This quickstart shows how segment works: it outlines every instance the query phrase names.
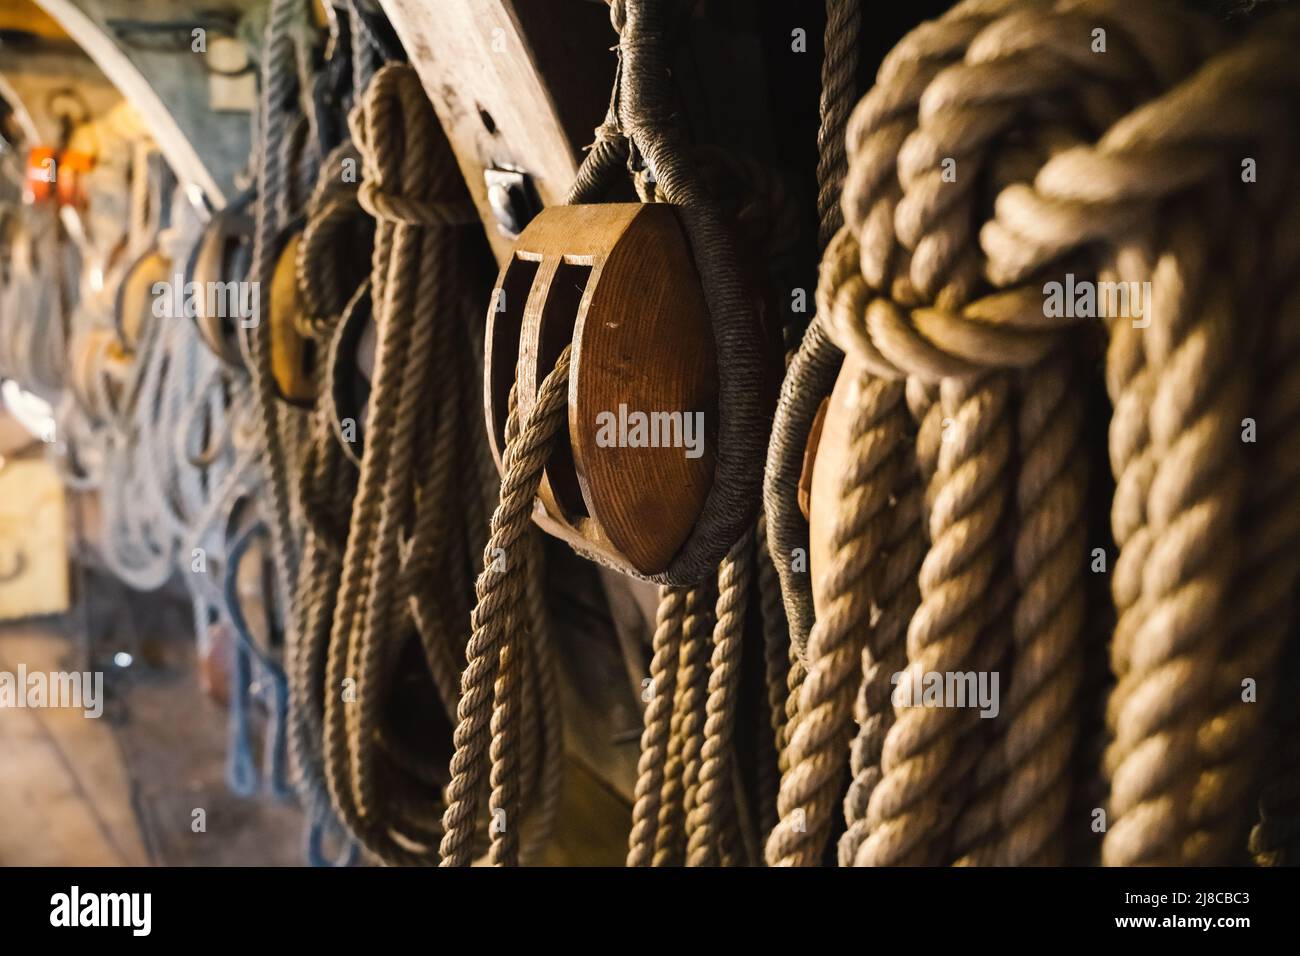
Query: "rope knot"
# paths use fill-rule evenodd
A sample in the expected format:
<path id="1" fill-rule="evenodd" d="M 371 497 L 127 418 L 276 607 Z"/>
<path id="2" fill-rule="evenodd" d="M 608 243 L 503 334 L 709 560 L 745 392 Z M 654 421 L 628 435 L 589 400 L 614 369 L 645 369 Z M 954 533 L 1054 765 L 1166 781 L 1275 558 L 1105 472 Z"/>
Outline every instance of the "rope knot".
<path id="1" fill-rule="evenodd" d="M 854 110 L 845 136 L 850 163 L 842 195 L 845 225 L 828 248 L 819 281 L 818 300 L 836 344 L 859 355 L 873 373 L 892 378 L 915 375 L 926 381 L 1035 364 L 1051 350 L 1071 324 L 1048 305 L 1048 282 L 1094 279 L 1110 269 L 1119 250 L 1144 235 L 1174 197 L 1207 191 L 1239 159 L 1247 143 L 1264 152 L 1289 122 L 1286 94 L 1295 84 L 1293 43 L 1300 17 L 1280 13 L 1232 48 L 1208 20 L 1172 5 L 1073 0 L 1023 6 L 990 0 L 963 4 L 904 38 L 882 63 L 875 85 Z"/>
<path id="2" fill-rule="evenodd" d="M 377 221 L 416 227 L 449 227 L 479 222 L 475 208 L 466 195 L 465 186 L 450 152 L 444 148 L 446 141 L 415 71 L 392 63 L 375 73 L 359 109 L 349 114 L 349 125 L 364 165 L 364 176 L 356 198 L 361 207 Z"/>
<path id="3" fill-rule="evenodd" d="M 358 202 L 365 211 L 377 220 L 410 226 L 431 227 L 439 226 L 450 227 L 478 222 L 476 210 L 470 201 L 424 201 L 383 191 L 372 181 L 367 180 L 361 184 L 358 194 Z"/>
<path id="4" fill-rule="evenodd" d="M 850 227 L 841 227 L 823 256 L 817 293 L 818 308 L 827 319 L 830 336 L 843 351 L 858 355 L 873 374 L 886 379 L 915 377 L 927 382 L 974 375 L 988 368 L 1029 368 L 1051 353 L 1068 327 L 1063 320 L 1048 317 L 1042 289 L 1029 285 L 990 293 L 960 305 L 953 296 L 941 296 L 936 304 L 925 301 L 904 278 L 894 282 L 889 294 L 873 288 L 864 278 L 861 263 L 864 253 Z"/>

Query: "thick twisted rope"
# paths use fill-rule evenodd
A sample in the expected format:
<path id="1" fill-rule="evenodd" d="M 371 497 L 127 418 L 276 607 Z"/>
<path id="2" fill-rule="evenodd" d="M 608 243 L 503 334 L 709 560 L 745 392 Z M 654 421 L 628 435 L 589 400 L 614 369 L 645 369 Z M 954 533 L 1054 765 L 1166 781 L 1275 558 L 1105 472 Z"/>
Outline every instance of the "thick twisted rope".
<path id="1" fill-rule="evenodd" d="M 708 694 L 700 768 L 698 774 L 699 788 L 686 821 L 687 859 L 691 866 L 717 865 L 724 860 L 735 861 L 738 820 L 734 803 L 737 784 L 733 754 L 737 699 L 739 691 L 741 652 L 745 613 L 750 591 L 753 537 L 747 533 L 738 541 L 720 567 L 712 653 L 709 666 Z"/>
<path id="2" fill-rule="evenodd" d="M 756 530 L 757 575 L 763 633 L 763 665 L 766 706 L 759 709 L 758 770 L 759 832 L 767 834 L 776 826 L 778 819 L 778 798 L 781 769 L 781 755 L 787 744 L 785 708 L 788 696 L 792 649 L 781 593 L 779 576 L 773 563 L 767 541 L 765 515 L 760 515 Z"/>
<path id="3" fill-rule="evenodd" d="M 906 628 L 920 600 L 915 579 L 925 552 L 926 538 L 921 524 L 923 507 L 915 462 L 900 463 L 896 478 L 888 532 L 874 600 L 879 615 L 866 635 L 861 659 L 862 675 L 852 717 L 859 726 L 850 751 L 851 782 L 843 803 L 846 827 L 838 847 L 840 865 L 852 865 L 867 834 L 867 808 L 881 776 L 880 764 L 887 732 L 895 720 L 892 704 L 893 676 L 906 667 Z"/>
<path id="4" fill-rule="evenodd" d="M 290 65 L 296 62 L 295 31 L 308 14 L 302 0 L 276 0 L 269 6 L 261 59 L 257 177 L 257 204 L 251 277 L 260 290 L 259 319 L 269 313 L 269 295 L 276 256 L 274 238 L 291 211 L 274 206 L 287 201 L 289 172 L 283 163 L 289 119 L 299 92 L 297 71 Z M 251 333 L 250 373 L 258 412 L 258 442 L 262 455 L 277 588 L 288 620 L 292 618 L 291 596 L 294 592 L 299 561 L 299 543 L 293 524 L 292 490 L 288 476 L 288 452 L 284 444 L 282 416 L 287 415 L 276 396 L 271 365 L 270 323 L 259 321 Z"/>
<path id="5" fill-rule="evenodd" d="M 1086 464 L 1081 446 L 1083 407 L 1081 389 L 1067 358 L 1058 356 L 1030 371 L 1025 379 L 1018 417 L 1021 462 L 1017 493 L 1018 514 L 1014 557 L 1019 595 L 1014 613 L 1013 658 L 994 759 L 984 765 L 996 768 L 989 819 L 998 831 L 985 833 L 966 854 L 964 862 L 1006 865 L 1061 863 L 1065 842 L 1062 828 L 1069 801 L 1069 762 L 1075 746 L 1079 687 L 1082 676 L 1081 638 L 1084 612 L 1083 564 Z"/>
<path id="6" fill-rule="evenodd" d="M 802 457 L 821 400 L 830 393 L 844 354 L 826 336 L 820 306 L 793 354 L 787 357 L 787 369 L 776 407 L 766 458 L 763 497 L 767 544 L 772 563 L 779 576 L 787 624 L 797 655 L 802 656 L 814 616 L 812 586 L 805 573 L 794 569 L 792 558 L 798 553 L 806 555 L 809 543 L 807 522 L 796 506 Z M 824 249 L 841 225 L 843 219 L 838 198 L 847 170 L 844 136 L 856 84 L 858 35 L 861 25 L 860 0 L 826 0 L 825 56 L 822 69 L 821 121 L 819 128 L 818 205 L 820 246 Z"/>
<path id="7" fill-rule="evenodd" d="M 950 859 L 948 841 L 964 863 L 1060 861 L 1081 674 L 1083 523 L 1082 407 L 1059 352 L 1072 320 L 1047 313 L 1043 280 L 1073 270 L 1100 281 L 1150 281 L 1146 315 L 1104 314 L 1110 334 L 1107 381 L 1115 406 L 1110 441 L 1117 486 L 1111 518 L 1120 554 L 1111 579 L 1118 615 L 1111 662 L 1119 679 L 1109 707 L 1111 792 L 1105 862 L 1224 862 L 1242 851 L 1242 809 L 1257 773 L 1250 740 L 1266 709 L 1241 705 L 1241 680 L 1276 667 L 1284 625 L 1241 636 L 1224 658 L 1226 596 L 1240 572 L 1234 563 L 1243 528 L 1261 522 L 1242 501 L 1242 423 L 1249 399 L 1241 377 L 1228 371 L 1253 355 L 1260 332 L 1232 317 L 1258 299 L 1279 303 L 1284 296 L 1228 293 L 1260 273 L 1247 250 L 1214 269 L 1231 183 L 1213 181 L 1245 155 L 1283 156 L 1300 73 L 1287 54 L 1298 18 L 1282 13 L 1229 47 L 1214 23 L 1161 3 L 1066 2 L 1017 4 L 972 0 L 908 35 L 888 57 L 849 125 L 844 228 L 826 252 L 818 316 L 834 340 L 878 379 L 935 382 L 948 426 L 926 494 L 931 546 L 920 572 L 921 603 L 908 628 L 908 666 L 899 687 L 927 673 L 1002 668 L 1008 695 L 992 734 L 939 708 L 897 709 L 879 755 L 855 749 L 842 862 L 876 863 Z M 1286 620 L 1289 568 L 1245 579 L 1247 601 Z M 1019 418 L 1018 505 L 1014 519 L 999 490 L 1009 477 L 1012 424 Z M 1014 588 L 998 570 L 999 541 L 1015 527 Z M 1268 213 L 1251 205 L 1235 224 L 1245 250 Z M 807 757 L 789 760 L 787 782 L 831 771 Z M 1010 655 L 1004 666 L 1001 605 L 1013 590 Z M 859 710 L 863 733 L 882 722 L 872 714 L 868 668 Z M 1107 28 L 1108 53 L 1095 55 L 1086 39 L 1098 24 Z M 980 226 L 981 185 L 996 194 L 993 218 Z M 769 457 L 769 491 L 787 459 Z M 837 574 L 850 565 L 843 558 L 818 574 Z M 1263 556 L 1279 546 L 1268 540 L 1250 549 Z M 853 589 L 869 600 L 870 577 Z M 999 372 L 1026 369 L 1018 383 Z"/>
<path id="8" fill-rule="evenodd" d="M 352 123 L 357 153 L 364 161 L 364 179 L 352 201 L 342 187 L 319 186 L 304 241 L 322 252 L 362 210 L 377 218 L 370 279 L 345 302 L 340 273 L 321 282 L 310 299 L 319 311 L 303 324 L 330 346 L 321 370 L 301 493 L 310 533 L 296 604 L 300 621 L 292 671 L 295 754 L 313 806 L 319 803 L 316 780 L 323 780 L 331 806 L 349 836 L 385 863 L 433 864 L 442 832 L 438 803 L 446 777 L 436 758 L 403 727 L 396 708 L 400 689 L 420 674 L 407 670 L 407 648 L 419 647 L 429 670 L 414 687 L 455 713 L 456 675 L 468 618 L 469 548 L 483 539 L 473 525 L 493 488 L 484 469 L 471 484 L 455 479 L 458 463 L 482 464 L 482 434 L 461 425 L 478 389 L 473 375 L 461 371 L 474 358 L 476 334 L 465 327 L 476 318 L 476 304 L 459 283 L 469 261 L 446 228 L 454 215 L 415 212 L 461 207 L 464 186 L 417 77 L 410 68 L 393 66 L 377 72 Z M 368 304 L 373 309 L 377 344 L 365 429 L 341 439 L 332 383 L 340 363 L 355 363 L 343 341 Z M 346 149 L 326 162 L 327 176 L 347 154 Z M 349 380 L 358 372 L 344 364 Z"/>
<path id="9" fill-rule="evenodd" d="M 670 725 L 676 693 L 677 663 L 680 653 L 686 598 L 685 589 L 664 586 L 660 592 L 650 671 L 649 699 L 645 711 L 637 778 L 633 798 L 632 830 L 629 839 L 628 866 L 646 866 L 652 861 L 668 752 Z"/>
<path id="10" fill-rule="evenodd" d="M 832 812 L 839 800 L 843 760 L 848 751 L 856 674 L 860 672 L 861 647 L 871 626 L 873 588 L 867 576 L 875 573 L 888 529 L 890 498 L 895 486 L 899 449 L 903 438 L 904 394 L 901 384 L 870 380 L 866 375 L 856 383 L 857 415 L 850 438 L 850 469 L 839 483 L 839 519 L 831 535 L 833 570 L 817 582 L 823 608 L 809 636 L 805 657 L 807 673 L 799 689 L 797 716 L 788 740 L 789 771 L 782 780 L 778 809 L 782 820 L 768 841 L 767 858 L 770 865 L 813 865 L 819 862 L 833 825 Z"/>
<path id="11" fill-rule="evenodd" d="M 500 501 L 492 517 L 490 534 L 483 556 L 483 568 L 476 583 L 477 604 L 472 615 L 472 632 L 466 650 L 449 783 L 440 852 L 442 866 L 465 866 L 471 861 L 472 842 L 487 760 L 492 744 L 493 694 L 502 672 L 504 656 L 519 652 L 520 603 L 526 599 L 523 575 L 500 572 L 497 557 L 524 557 L 534 502 L 544 468 L 561 427 L 566 427 L 569 355 L 567 346 L 539 387 L 536 402 L 526 420 L 520 423 L 517 405 L 512 402 L 507 430 L 508 439 L 503 461 Z M 493 809 L 505 810 L 504 827 L 516 827 L 521 813 L 507 799 L 511 794 L 499 793 L 493 797 Z M 513 846 L 496 847 L 503 842 L 499 819 L 494 819 L 493 862 L 514 863 Z M 492 771 L 501 779 L 497 768 L 508 753 L 500 749 L 492 761 Z"/>
<path id="12" fill-rule="evenodd" d="M 652 864 L 656 866 L 681 865 L 685 862 L 685 828 L 691 806 L 692 782 L 698 772 L 697 756 L 700 750 L 708 681 L 709 635 L 712 629 L 712 585 L 704 584 L 687 590 L 682 611 L 681 638 L 676 666 L 672 715 L 669 721 L 669 740 L 664 762 Z M 638 780 L 638 788 L 649 786 Z"/>

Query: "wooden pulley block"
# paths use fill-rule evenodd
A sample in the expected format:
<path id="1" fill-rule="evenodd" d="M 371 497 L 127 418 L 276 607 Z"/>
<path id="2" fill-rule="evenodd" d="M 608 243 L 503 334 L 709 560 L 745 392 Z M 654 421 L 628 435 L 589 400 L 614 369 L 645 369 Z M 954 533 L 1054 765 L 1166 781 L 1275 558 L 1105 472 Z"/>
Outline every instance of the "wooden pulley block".
<path id="1" fill-rule="evenodd" d="M 127 268 L 116 290 L 113 313 L 115 326 L 122 346 L 127 353 L 134 353 L 147 323 L 155 316 L 158 303 L 159 287 L 170 288 L 173 281 L 171 260 L 154 247 L 140 255 Z"/>
<path id="2" fill-rule="evenodd" d="M 495 288 L 486 337 L 485 408 L 491 448 L 501 467 L 510 391 L 516 380 L 519 421 L 526 421 L 535 404 L 537 391 L 565 346 L 571 344 L 568 419 L 544 472 L 535 519 L 544 529 L 621 568 L 646 576 L 663 573 L 686 541 L 701 511 L 713 480 L 718 403 L 717 360 L 708 309 L 686 236 L 672 207 L 666 204 L 561 205 L 544 209 L 519 236 Z"/>
<path id="3" fill-rule="evenodd" d="M 269 323 L 272 372 L 277 391 L 284 401 L 310 407 L 316 395 L 312 370 L 316 344 L 298 332 L 298 317 L 302 306 L 297 283 L 297 256 L 301 233 L 294 232 L 285 236 L 274 271 L 268 298 L 269 316 L 264 317 Z"/>
<path id="4" fill-rule="evenodd" d="M 69 383 L 80 404 L 93 418 L 107 420 L 115 416 L 130 372 L 131 360 L 123 348 L 116 332 L 106 328 L 91 328 L 76 337 L 71 346 Z"/>
<path id="5" fill-rule="evenodd" d="M 831 394 L 821 405 L 810 433 L 799 484 L 800 506 L 809 522 L 809 549 L 808 560 L 810 579 L 814 582 L 813 593 L 815 611 L 819 614 L 826 612 L 826 594 L 820 585 L 829 580 L 826 571 L 833 557 L 836 526 L 839 521 L 839 484 L 852 470 L 850 444 L 858 409 L 857 383 L 862 373 L 861 363 L 855 356 L 847 354 Z"/>
<path id="6" fill-rule="evenodd" d="M 205 228 L 193 252 L 186 273 L 186 286 L 196 293 L 187 301 L 187 314 L 191 314 L 206 346 L 227 366 L 237 368 L 245 364 L 240 345 L 238 317 L 221 314 L 228 309 L 210 309 L 208 291 L 213 290 L 212 302 L 218 301 L 217 291 L 233 288 L 227 283 L 241 283 L 246 280 L 251 263 L 254 222 L 248 212 L 250 197 L 246 196 L 215 213 Z"/>

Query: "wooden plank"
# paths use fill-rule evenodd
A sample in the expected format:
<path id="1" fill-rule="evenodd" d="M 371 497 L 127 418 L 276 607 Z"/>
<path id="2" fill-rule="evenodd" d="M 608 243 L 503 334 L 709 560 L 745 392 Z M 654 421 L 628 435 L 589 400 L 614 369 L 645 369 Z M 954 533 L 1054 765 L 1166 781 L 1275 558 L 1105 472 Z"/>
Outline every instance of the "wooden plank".
<path id="1" fill-rule="evenodd" d="M 4 785 L 0 787 L 0 863 L 7 865 L 76 866 L 148 865 L 149 861 L 131 803 L 131 787 L 108 721 L 87 718 L 80 709 L 0 709 L 0 766 L 4 766 Z M 0 669 L 14 674 L 20 661 L 30 673 L 62 671 L 70 666 L 65 659 L 71 650 L 67 641 L 48 629 L 23 627 L 0 632 Z"/>
<path id="2" fill-rule="evenodd" d="M 621 866 L 625 863 L 627 838 L 631 828 L 631 805 L 609 789 L 603 780 L 580 762 L 571 759 L 567 762 L 555 836 L 543 855 L 541 863 L 548 866 Z"/>

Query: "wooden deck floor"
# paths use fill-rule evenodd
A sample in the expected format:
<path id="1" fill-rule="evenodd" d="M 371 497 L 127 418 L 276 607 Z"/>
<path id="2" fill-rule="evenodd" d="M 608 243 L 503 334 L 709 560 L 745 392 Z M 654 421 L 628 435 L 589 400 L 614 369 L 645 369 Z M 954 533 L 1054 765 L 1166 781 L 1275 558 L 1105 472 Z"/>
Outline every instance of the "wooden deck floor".
<path id="1" fill-rule="evenodd" d="M 232 794 L 224 781 L 227 715 L 199 690 L 192 644 L 180 612 L 158 615 L 155 601 L 147 600 L 148 610 L 129 619 L 132 629 L 144 632 L 132 648 L 142 660 L 125 672 L 107 671 L 105 715 L 89 720 L 80 710 L 0 708 L 0 866 L 253 865 L 299 866 L 304 862 L 302 820 L 296 807 L 268 796 L 245 798 Z M 602 778 L 606 767 L 592 768 L 573 758 L 569 759 L 556 838 L 543 861 L 549 865 L 621 865 L 630 821 L 626 803 Z M 0 670 L 15 674 L 22 663 L 29 673 L 83 669 L 68 626 L 60 620 L 0 626 Z M 571 700 L 569 734 L 577 734 L 588 706 Z M 190 824 L 196 807 L 206 812 L 206 832 L 196 834 Z M 149 633 L 161 629 L 170 637 L 150 641 Z"/>
<path id="2" fill-rule="evenodd" d="M 181 636 L 158 644 L 149 663 L 109 677 L 105 715 L 90 720 L 79 709 L 0 709 L 0 865 L 75 866 L 164 865 L 299 865 L 302 861 L 301 820 L 295 807 L 267 798 L 244 799 L 229 792 L 224 779 L 225 714 L 199 692 L 190 640 Z M 29 673 L 81 669 L 73 643 L 60 624 L 0 625 L 0 670 L 15 673 L 21 662 Z M 195 808 L 204 810 L 206 831 L 197 833 L 192 825 Z"/>
<path id="3" fill-rule="evenodd" d="M 114 732 L 106 719 L 87 719 L 81 711 L 57 709 L 6 709 L 0 710 L 0 835 L 0 865 L 76 865 L 99 866 L 142 865 L 150 861 L 132 806 L 130 782 Z M 31 671 L 56 671 L 69 667 L 70 642 L 51 627 L 17 626 L 0 630 L 0 670 L 15 673 L 21 662 Z"/>

